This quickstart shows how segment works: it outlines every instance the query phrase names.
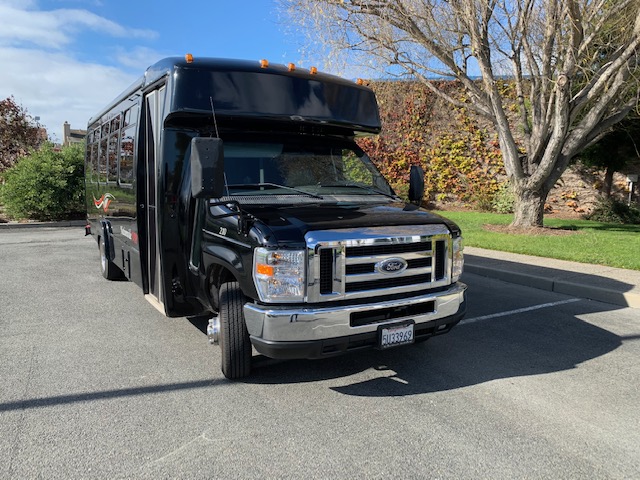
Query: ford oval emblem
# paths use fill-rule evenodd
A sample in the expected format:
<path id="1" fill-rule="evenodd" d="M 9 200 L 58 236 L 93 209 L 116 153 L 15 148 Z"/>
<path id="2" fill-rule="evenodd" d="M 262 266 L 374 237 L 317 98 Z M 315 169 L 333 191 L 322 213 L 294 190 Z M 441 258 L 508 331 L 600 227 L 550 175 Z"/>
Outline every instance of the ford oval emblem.
<path id="1" fill-rule="evenodd" d="M 408 264 L 404 259 L 400 258 L 389 258 L 379 262 L 375 266 L 375 270 L 380 273 L 387 274 L 395 274 L 403 272 L 407 268 Z"/>

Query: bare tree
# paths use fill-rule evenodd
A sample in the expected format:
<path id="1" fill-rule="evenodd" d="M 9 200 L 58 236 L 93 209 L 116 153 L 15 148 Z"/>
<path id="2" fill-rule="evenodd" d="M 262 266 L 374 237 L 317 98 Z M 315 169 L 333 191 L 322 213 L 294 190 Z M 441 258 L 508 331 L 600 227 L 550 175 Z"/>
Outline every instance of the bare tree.
<path id="1" fill-rule="evenodd" d="M 348 54 L 350 61 L 376 59 L 376 65 L 384 67 L 386 72 L 410 74 L 452 104 L 460 106 L 462 102 L 434 88 L 429 80 L 435 76 L 454 77 L 463 84 L 470 98 L 464 105 L 490 121 L 497 130 L 506 171 L 517 198 L 513 226 L 542 226 L 546 197 L 575 155 L 598 140 L 638 105 L 639 78 L 637 70 L 640 41 L 640 0 L 280 0 L 288 15 L 331 53 Z M 519 110 L 515 121 L 509 118 L 496 81 L 505 75 L 515 82 Z"/>

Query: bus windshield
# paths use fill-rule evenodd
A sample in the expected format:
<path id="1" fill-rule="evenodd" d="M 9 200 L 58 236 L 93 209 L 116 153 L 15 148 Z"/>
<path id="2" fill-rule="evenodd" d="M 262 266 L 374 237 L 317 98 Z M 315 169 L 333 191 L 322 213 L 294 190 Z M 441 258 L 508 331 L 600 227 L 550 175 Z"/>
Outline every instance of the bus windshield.
<path id="1" fill-rule="evenodd" d="M 379 195 L 394 197 L 393 191 L 366 155 L 354 144 L 334 145 L 297 142 L 293 143 L 281 142 L 264 143 L 260 142 L 243 142 L 225 141 L 224 147 L 226 187 L 230 196 L 239 195 L 305 195 L 319 198 L 338 195 Z"/>

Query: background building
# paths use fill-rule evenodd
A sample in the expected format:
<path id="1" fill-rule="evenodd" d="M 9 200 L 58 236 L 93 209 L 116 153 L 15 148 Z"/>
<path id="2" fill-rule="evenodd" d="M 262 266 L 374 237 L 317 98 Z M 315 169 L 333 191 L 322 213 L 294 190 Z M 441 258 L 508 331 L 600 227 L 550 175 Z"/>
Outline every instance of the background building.
<path id="1" fill-rule="evenodd" d="M 84 141 L 86 134 L 86 130 L 72 129 L 69 123 L 65 121 L 63 125 L 63 140 L 62 145 L 67 146 L 73 143 L 78 143 Z"/>

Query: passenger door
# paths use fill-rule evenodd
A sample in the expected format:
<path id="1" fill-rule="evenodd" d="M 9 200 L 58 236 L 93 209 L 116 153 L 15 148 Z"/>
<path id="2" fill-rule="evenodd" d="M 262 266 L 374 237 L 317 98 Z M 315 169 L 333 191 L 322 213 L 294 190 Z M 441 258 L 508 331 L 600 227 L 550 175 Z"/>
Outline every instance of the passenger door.
<path id="1" fill-rule="evenodd" d="M 162 287 L 161 251 L 159 241 L 158 222 L 160 214 L 158 210 L 159 180 L 159 172 L 161 145 L 162 124 L 165 92 L 165 86 L 161 86 L 145 95 L 144 101 L 146 140 L 144 148 L 144 175 L 145 193 L 143 198 L 145 206 L 144 210 L 145 214 L 143 220 L 146 233 L 145 246 L 146 253 L 142 259 L 147 273 L 148 285 L 148 294 L 163 307 L 164 303 L 164 293 Z"/>

